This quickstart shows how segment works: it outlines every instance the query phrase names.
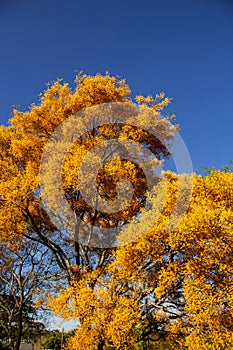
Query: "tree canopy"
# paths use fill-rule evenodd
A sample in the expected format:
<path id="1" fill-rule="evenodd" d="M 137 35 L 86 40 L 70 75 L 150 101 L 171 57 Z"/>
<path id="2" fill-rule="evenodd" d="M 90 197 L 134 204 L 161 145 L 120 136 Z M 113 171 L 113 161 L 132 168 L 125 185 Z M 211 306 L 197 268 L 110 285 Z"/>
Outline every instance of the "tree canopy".
<path id="1" fill-rule="evenodd" d="M 66 319 L 78 319 L 79 325 L 74 335 L 67 340 L 67 349 L 138 349 L 148 346 L 152 349 L 165 341 L 168 348 L 181 349 L 231 349 L 233 344 L 232 321 L 232 271 L 233 175 L 231 171 L 211 171 L 205 176 L 164 172 L 159 175 L 158 169 L 171 154 L 170 147 L 178 126 L 172 124 L 173 115 L 160 116 L 163 110 L 171 101 L 162 93 L 146 97 L 138 96 L 133 100 L 130 96 L 130 89 L 125 80 L 107 74 L 92 76 L 78 74 L 74 90 L 60 80 L 49 85 L 40 96 L 39 104 L 33 104 L 26 113 L 15 109 L 8 125 L 0 127 L 0 237 L 4 272 L 14 271 L 14 262 L 7 263 L 7 251 L 19 256 L 21 247 L 37 249 L 27 255 L 30 261 L 20 282 L 27 276 L 34 276 L 39 267 L 41 273 L 28 284 L 35 284 L 37 305 L 46 305 L 56 314 Z"/>
<path id="2" fill-rule="evenodd" d="M 9 238 L 12 242 L 20 236 L 36 240 L 49 248 L 53 253 L 61 270 L 65 273 L 68 279 L 72 279 L 74 265 L 78 265 L 82 270 L 84 266 L 93 269 L 93 253 L 101 266 L 107 260 L 110 253 L 103 249 L 93 251 L 90 247 L 72 243 L 74 237 L 70 237 L 65 231 L 59 232 L 45 210 L 41 196 L 39 169 L 44 148 L 50 137 L 59 125 L 76 113 L 91 106 L 117 102 L 129 105 L 133 103 L 129 96 L 130 90 L 125 81 L 106 74 L 105 77 L 99 74 L 94 77 L 79 74 L 76 79 L 76 87 L 74 91 L 66 84 L 56 81 L 40 96 L 40 104 L 31 106 L 30 111 L 26 112 L 14 111 L 8 127 L 1 127 L 0 133 L 1 157 L 0 163 L 2 169 L 0 187 L 1 198 L 0 215 L 1 239 L 9 242 Z M 88 150 L 101 141 L 121 136 L 123 139 L 128 137 L 151 147 L 155 155 L 159 158 L 168 156 L 169 151 L 158 138 L 152 138 L 141 127 L 136 131 L 132 125 L 115 124 L 95 128 L 91 132 L 87 129 L 85 134 L 77 139 L 74 146 L 68 152 L 63 169 L 63 187 L 70 206 L 77 216 L 90 223 L 102 227 L 116 226 L 120 223 L 129 221 L 140 209 L 145 203 L 146 184 L 138 166 L 129 161 L 118 158 L 112 161 L 109 155 L 106 159 L 107 164 L 98 174 L 98 183 L 102 198 L 112 200 L 116 195 L 116 184 L 119 178 L 124 177 L 137 185 L 137 178 L 140 184 L 136 186 L 134 198 L 127 210 L 108 216 L 101 214 L 86 204 L 81 195 L 77 182 L 77 169 Z M 148 123 L 154 120 L 163 135 L 164 142 L 171 139 L 175 129 L 171 124 L 168 118 L 160 118 L 159 113 L 171 100 L 159 93 L 155 98 L 138 96 L 136 100 L 143 110 L 147 105 L 151 114 Z M 77 124 L 81 125 L 82 119 L 77 117 Z M 51 172 L 56 172 L 56 168 L 50 168 Z M 52 175 L 48 173 L 48 180 Z"/>
<path id="3" fill-rule="evenodd" d="M 58 299 L 52 299 L 53 310 L 67 319 L 74 317 L 81 319 L 81 325 L 74 338 L 70 340 L 69 349 L 85 348 L 90 349 L 96 349 L 96 340 L 102 340 L 117 349 L 135 349 L 136 344 L 148 338 L 156 350 L 156 340 L 164 338 L 171 347 L 177 349 L 231 349 L 233 338 L 232 328 L 233 324 L 232 311 L 232 275 L 233 271 L 232 256 L 232 232 L 233 204 L 232 195 L 233 173 L 224 173 L 220 171 L 216 171 L 205 177 L 192 175 L 194 186 L 189 208 L 179 225 L 171 233 L 166 230 L 169 213 L 172 209 L 173 202 L 177 189 L 177 177 L 173 174 L 168 174 L 166 179 L 169 190 L 169 199 L 166 204 L 166 208 L 153 228 L 137 240 L 119 247 L 116 252 L 114 261 L 108 266 L 108 278 L 99 277 L 94 290 L 90 288 L 82 281 L 75 283 L 66 290 L 62 291 Z M 90 279 L 95 278 L 90 273 Z"/>

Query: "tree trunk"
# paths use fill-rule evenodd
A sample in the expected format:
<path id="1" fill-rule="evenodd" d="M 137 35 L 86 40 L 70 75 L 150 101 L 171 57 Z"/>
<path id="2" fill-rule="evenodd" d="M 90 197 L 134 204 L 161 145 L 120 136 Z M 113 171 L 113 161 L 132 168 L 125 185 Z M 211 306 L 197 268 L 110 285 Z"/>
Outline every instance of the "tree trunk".
<path id="1" fill-rule="evenodd" d="M 14 350 L 14 343 L 12 339 L 13 338 L 9 338 L 9 345 L 11 350 Z"/>
<path id="2" fill-rule="evenodd" d="M 98 350 L 104 350 L 104 341 L 100 341 L 98 344 Z"/>
<path id="3" fill-rule="evenodd" d="M 19 311 L 18 320 L 17 324 L 18 328 L 16 335 L 16 339 L 15 343 L 14 350 L 19 350 L 20 348 L 21 339 L 22 335 L 22 307 L 21 307 Z"/>

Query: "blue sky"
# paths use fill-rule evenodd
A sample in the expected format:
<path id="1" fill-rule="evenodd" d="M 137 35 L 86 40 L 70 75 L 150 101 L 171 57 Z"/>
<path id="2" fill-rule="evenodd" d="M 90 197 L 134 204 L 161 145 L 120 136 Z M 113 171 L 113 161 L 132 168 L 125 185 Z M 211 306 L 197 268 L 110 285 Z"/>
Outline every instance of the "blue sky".
<path id="1" fill-rule="evenodd" d="M 134 95 L 141 93 L 145 95 L 163 91 L 169 96 L 174 98 L 170 110 L 176 112 L 178 122 L 181 126 L 181 134 L 190 153 L 194 169 L 200 172 L 202 166 L 218 168 L 228 163 L 233 156 L 233 2 L 229 0 L 120 0 L 116 1 L 98 0 L 73 1 L 65 0 L 49 0 L 32 1 L 0 0 L 0 75 L 1 79 L 0 90 L 0 118 L 2 124 L 7 122 L 13 104 L 20 104 L 22 110 L 27 110 L 28 105 L 38 101 L 38 95 L 45 87 L 44 83 L 61 77 L 72 85 L 75 77 L 75 70 L 82 70 L 90 75 L 109 70 L 112 75 L 119 75 L 126 78 Z"/>

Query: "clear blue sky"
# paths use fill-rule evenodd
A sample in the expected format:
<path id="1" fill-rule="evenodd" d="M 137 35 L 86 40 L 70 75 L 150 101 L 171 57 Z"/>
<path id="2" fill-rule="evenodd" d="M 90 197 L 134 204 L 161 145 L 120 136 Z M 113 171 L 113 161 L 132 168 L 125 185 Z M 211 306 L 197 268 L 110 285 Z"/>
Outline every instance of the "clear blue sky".
<path id="1" fill-rule="evenodd" d="M 38 101 L 38 95 L 45 87 L 44 83 L 61 77 L 72 85 L 76 69 L 92 74 L 109 70 L 111 74 L 125 77 L 132 89 L 133 94 L 153 94 L 162 90 L 174 99 L 171 108 L 177 115 L 177 122 L 182 126 L 181 134 L 189 150 L 195 170 L 200 171 L 201 166 L 214 167 L 219 168 L 233 158 L 233 0 L 227 0 L 97 0 L 74 1 L 64 0 L 45 0 L 35 1 L 0 0 L 0 114 L 1 124 L 7 122 L 13 104 L 20 104 L 22 110 L 27 110 L 28 105 Z"/>

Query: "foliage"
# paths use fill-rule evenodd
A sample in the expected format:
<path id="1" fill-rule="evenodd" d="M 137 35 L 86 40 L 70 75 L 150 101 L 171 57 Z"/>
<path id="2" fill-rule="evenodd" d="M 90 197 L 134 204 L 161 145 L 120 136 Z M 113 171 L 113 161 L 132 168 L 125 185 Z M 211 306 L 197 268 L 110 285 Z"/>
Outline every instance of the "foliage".
<path id="1" fill-rule="evenodd" d="M 117 187 L 119 180 L 123 178 L 132 184 L 134 191 L 133 199 L 126 208 L 110 215 L 93 208 L 85 202 L 80 189 L 81 185 L 77 175 L 83 161 L 93 147 L 111 139 L 129 139 L 149 149 L 153 155 L 147 165 L 153 165 L 150 175 L 154 175 L 155 169 L 170 153 L 167 145 L 172 139 L 177 128 L 171 124 L 169 116 L 161 118 L 160 113 L 171 101 L 163 93 L 152 97 L 136 96 L 136 107 L 140 114 L 141 127 L 135 128 L 132 122 L 122 126 L 116 123 L 95 127 L 95 117 L 91 129 L 87 128 L 68 151 L 62 169 L 62 187 L 72 212 L 90 226 L 88 235 L 93 235 L 92 227 L 117 229 L 123 224 L 127 224 L 118 237 L 121 244 L 118 248 L 86 244 L 81 239 L 78 224 L 73 237 L 65 226 L 59 230 L 47 213 L 42 198 L 39 174 L 41 158 L 50 138 L 61 124 L 76 113 L 77 127 L 83 127 L 82 111 L 92 107 L 95 112 L 100 104 L 124 103 L 131 111 L 135 103 L 129 96 L 130 89 L 124 80 L 107 75 L 87 76 L 83 74 L 77 76 L 74 92 L 67 84 L 56 81 L 42 94 L 38 105 L 32 105 L 28 113 L 14 109 L 9 126 L 0 128 L 0 233 L 4 274 L 13 273 L 15 260 L 7 262 L 7 250 L 23 259 L 19 252 L 24 242 L 27 249 L 32 243 L 38 245 L 40 254 L 47 253 L 52 262 L 52 271 L 47 272 L 48 260 L 43 264 L 27 264 L 26 276 L 33 277 L 35 272 L 30 272 L 31 267 L 43 266 L 44 270 L 34 282 L 42 283 L 42 288 L 33 296 L 41 307 L 50 291 L 49 304 L 53 312 L 67 319 L 75 318 L 79 320 L 79 327 L 68 341 L 67 349 L 133 349 L 143 347 L 149 342 L 151 348 L 165 344 L 174 349 L 231 349 L 233 341 L 232 334 L 232 221 L 233 176 L 230 168 L 222 171 L 211 170 L 207 176 L 179 176 L 166 172 L 149 197 L 147 180 L 140 167 L 146 152 L 140 152 L 139 165 L 118 156 L 111 160 L 111 149 L 104 160 L 105 166 L 100 169 L 96 178 L 99 196 L 106 202 L 114 202 L 118 194 Z M 172 229 L 171 213 L 175 207 L 181 182 L 184 186 L 193 181 L 193 192 L 188 211 L 178 225 Z M 50 180 L 59 169 L 57 165 L 60 155 L 56 154 L 46 180 L 51 185 L 47 186 L 48 196 L 54 189 Z M 144 131 L 154 122 L 162 136 L 161 140 Z M 58 209 L 58 216 L 63 217 L 63 208 L 55 195 L 53 200 Z M 48 285 L 44 288 L 43 284 L 50 279 L 55 292 Z M 161 212 L 150 209 L 159 207 L 164 202 Z M 37 259 L 37 252 L 29 258 Z M 177 210 L 182 210 L 182 199 Z M 60 283 L 54 278 L 55 273 L 59 277 Z M 142 218 L 140 227 L 137 221 Z M 153 226 L 148 224 L 154 220 Z M 98 232 L 94 238 L 98 240 Z"/>
<path id="2" fill-rule="evenodd" d="M 232 256 L 233 238 L 232 234 L 233 210 L 233 172 L 227 172 L 215 171 L 205 177 L 192 174 L 193 184 L 193 192 L 188 211 L 178 226 L 171 232 L 167 231 L 168 218 L 173 206 L 177 190 L 177 176 L 168 172 L 166 180 L 168 191 L 168 198 L 165 208 L 155 226 L 142 237 L 133 242 L 118 248 L 115 255 L 115 259 L 108 267 L 108 279 L 99 277 L 94 290 L 78 283 L 62 292 L 57 300 L 52 300 L 54 311 L 67 318 L 75 317 L 80 319 L 81 324 L 74 338 L 70 340 L 68 349 L 97 349 L 96 344 L 97 340 L 102 339 L 106 345 L 112 345 L 116 349 L 135 349 L 140 342 L 149 339 L 151 348 L 156 347 L 156 339 L 160 339 L 161 334 L 165 334 L 166 341 L 173 349 L 231 349 L 233 342 L 232 334 L 233 320 L 232 287 L 233 269 Z"/>
<path id="3" fill-rule="evenodd" d="M 111 102 L 122 102 L 132 106 L 133 102 L 129 96 L 130 90 L 125 81 L 110 76 L 107 72 L 105 76 L 98 74 L 93 77 L 81 74 L 76 77 L 76 89 L 72 91 L 68 84 L 57 81 L 50 85 L 46 91 L 40 96 L 40 104 L 31 106 L 30 111 L 24 113 L 14 109 L 13 116 L 10 121 L 10 126 L 0 128 L 0 166 L 2 170 L 0 177 L 0 224 L 1 240 L 7 242 L 15 242 L 20 236 L 38 241 L 51 250 L 61 270 L 69 281 L 73 280 L 74 275 L 85 269 L 92 270 L 97 266 L 103 270 L 110 260 L 112 253 L 111 249 L 92 249 L 84 244 L 73 244 L 73 239 L 65 229 L 61 232 L 52 223 L 45 210 L 40 194 L 39 170 L 41 157 L 47 140 L 60 124 L 76 113 L 88 107 Z M 127 222 L 136 214 L 145 203 L 146 184 L 144 179 L 140 180 L 141 176 L 140 169 L 130 162 L 118 160 L 116 164 L 110 160 L 99 177 L 99 187 L 103 190 L 102 197 L 113 199 L 116 194 L 116 183 L 119 177 L 126 177 L 136 185 L 137 195 L 129 208 L 118 215 L 108 218 L 90 209 L 83 201 L 77 182 L 77 168 L 89 149 L 100 141 L 107 140 L 111 137 L 129 137 L 137 141 L 151 146 L 157 158 L 167 157 L 169 153 L 165 146 L 157 139 L 152 139 L 140 128 L 135 132 L 134 128 L 129 125 L 122 129 L 113 125 L 86 132 L 68 153 L 63 169 L 63 186 L 68 200 L 73 211 L 84 220 L 100 226 L 116 226 L 122 221 Z M 140 96 L 136 97 L 138 105 L 145 113 L 151 112 L 151 118 L 155 119 L 158 127 L 164 135 L 164 142 L 171 139 L 175 129 L 171 124 L 168 118 L 159 118 L 159 112 L 171 101 L 163 94 L 158 94 L 154 99 L 150 96 L 146 98 Z M 52 173 L 56 172 L 56 168 L 51 169 Z M 81 117 L 76 123 L 82 123 Z M 137 186 L 137 178 L 140 182 Z"/>
<path id="4" fill-rule="evenodd" d="M 228 164 L 221 167 L 221 171 L 225 173 L 228 172 L 232 172 L 233 170 L 233 160 L 230 160 Z M 210 173 L 216 171 L 215 167 L 208 168 L 204 167 L 202 167 L 203 172 L 206 174 L 212 174 Z"/>
<path id="5" fill-rule="evenodd" d="M 65 333 L 58 331 L 52 331 L 48 338 L 46 340 L 43 344 L 43 347 L 46 349 L 60 350 L 62 347 L 62 346 L 67 344 L 67 342 L 68 338 L 74 335 L 74 331 L 70 331 L 66 333 Z"/>
<path id="6" fill-rule="evenodd" d="M 30 323 L 30 325 L 27 325 L 27 329 L 26 326 L 23 330 L 23 332 L 21 340 L 22 341 L 29 343 L 32 342 L 32 343 L 36 342 L 41 339 L 41 337 L 46 335 L 47 333 L 48 332 L 44 323 L 36 320 L 35 321 Z"/>

